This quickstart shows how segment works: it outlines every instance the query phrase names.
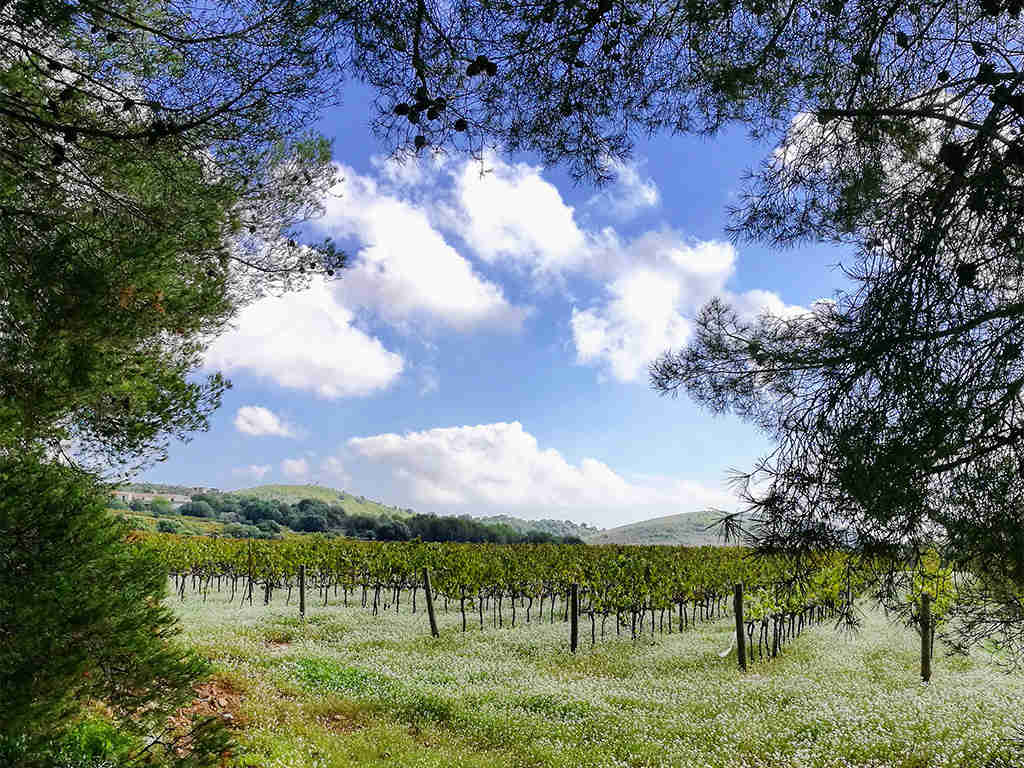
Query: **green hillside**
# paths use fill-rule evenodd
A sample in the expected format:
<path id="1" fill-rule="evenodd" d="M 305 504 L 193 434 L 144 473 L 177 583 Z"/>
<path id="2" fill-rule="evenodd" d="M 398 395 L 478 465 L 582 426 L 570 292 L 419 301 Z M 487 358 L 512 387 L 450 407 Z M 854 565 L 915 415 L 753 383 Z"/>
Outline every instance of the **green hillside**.
<path id="1" fill-rule="evenodd" d="M 690 512 L 651 519 L 590 534 L 584 537 L 588 544 L 676 545 L 697 546 L 722 544 L 716 529 L 707 530 L 707 526 L 715 524 L 720 517 L 719 513 L 703 512 Z"/>
<path id="2" fill-rule="evenodd" d="M 376 517 L 387 515 L 391 517 L 409 517 L 411 511 L 368 499 L 362 496 L 355 496 L 344 491 L 317 485 L 263 485 L 255 487 L 235 490 L 229 492 L 241 496 L 251 496 L 293 504 L 307 498 L 320 500 L 330 504 L 341 504 L 348 515 L 366 515 Z"/>
<path id="3" fill-rule="evenodd" d="M 536 531 L 557 536 L 577 536 L 585 540 L 590 536 L 597 534 L 600 530 L 595 527 L 566 520 L 543 519 L 539 520 L 526 520 L 506 515 L 496 515 L 476 518 L 480 522 L 487 524 L 504 524 L 521 534 Z"/>

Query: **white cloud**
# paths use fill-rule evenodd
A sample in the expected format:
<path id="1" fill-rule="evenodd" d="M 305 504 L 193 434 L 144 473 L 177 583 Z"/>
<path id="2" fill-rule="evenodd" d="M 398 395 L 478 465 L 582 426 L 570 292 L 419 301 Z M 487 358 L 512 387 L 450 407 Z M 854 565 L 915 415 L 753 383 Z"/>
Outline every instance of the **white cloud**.
<path id="1" fill-rule="evenodd" d="M 261 406 L 247 405 L 239 408 L 234 419 L 234 425 L 240 432 L 254 436 L 276 436 L 293 438 L 298 436 L 297 428 L 281 419 L 272 411 Z"/>
<path id="2" fill-rule="evenodd" d="M 490 514 L 505 511 L 536 517 L 563 517 L 569 513 L 581 521 L 606 525 L 716 506 L 731 508 L 736 502 L 727 492 L 676 481 L 633 483 L 600 461 L 586 457 L 574 466 L 553 449 L 541 449 L 535 437 L 524 430 L 519 422 L 432 429 L 403 435 L 387 434 L 349 439 L 348 445 L 357 455 L 385 466 L 399 482 L 404 483 L 416 503 L 452 513 Z"/>
<path id="3" fill-rule="evenodd" d="M 340 294 L 349 306 L 364 306 L 394 324 L 425 320 L 463 331 L 485 326 L 505 330 L 518 330 L 529 309 L 510 305 L 499 285 L 485 279 L 475 271 L 472 264 L 452 247 L 430 221 L 427 207 L 388 193 L 375 180 L 344 168 L 345 181 L 334 190 L 336 197 L 326 201 L 327 215 L 316 224 L 337 238 L 354 237 L 363 244 L 353 267 L 347 270 L 339 286 Z M 415 183 L 415 174 L 407 170 L 384 176 L 386 180 L 407 185 Z"/>
<path id="4" fill-rule="evenodd" d="M 753 289 L 742 294 L 727 294 L 733 308 L 742 315 L 750 317 L 755 317 L 766 312 L 779 317 L 793 317 L 805 314 L 809 311 L 806 307 L 798 305 L 788 305 L 774 292 L 757 289 Z M 814 304 L 824 301 L 819 299 Z"/>
<path id="5" fill-rule="evenodd" d="M 631 218 L 644 209 L 655 207 L 660 203 L 660 191 L 652 177 L 641 177 L 639 163 L 625 163 L 610 159 L 609 164 L 616 178 L 606 189 L 595 195 L 588 201 L 588 205 L 600 207 L 621 219 Z"/>
<path id="6" fill-rule="evenodd" d="M 309 475 L 309 464 L 305 458 L 289 458 L 282 461 L 280 466 L 283 474 L 290 479 L 302 479 Z"/>
<path id="7" fill-rule="evenodd" d="M 580 311 L 573 310 L 571 324 L 579 363 L 606 362 L 615 378 L 625 381 L 634 380 L 647 363 L 667 348 L 678 345 L 686 340 L 690 331 L 690 322 L 679 314 L 680 288 L 678 282 L 665 279 L 655 271 L 639 269 L 613 282 L 609 288 L 612 298 L 603 308 Z"/>
<path id="8" fill-rule="evenodd" d="M 737 253 L 727 242 L 695 241 L 669 228 L 653 230 L 627 241 L 612 226 L 593 231 L 580 227 L 574 210 L 535 165 L 508 162 L 489 152 L 482 162 L 452 162 L 436 157 L 401 164 L 377 158 L 374 179 L 346 168 L 338 197 L 326 202 L 328 214 L 320 226 L 336 237 L 354 237 L 363 244 L 354 267 L 347 271 L 337 290 L 344 305 L 365 307 L 399 328 L 414 328 L 427 321 L 466 331 L 482 327 L 519 328 L 529 310 L 509 303 L 500 286 L 483 278 L 470 261 L 447 241 L 443 232 L 456 233 L 475 258 L 484 262 L 513 267 L 532 275 L 534 288 L 562 287 L 568 297 L 570 276 L 598 284 L 600 293 L 593 302 L 571 308 L 570 322 L 577 362 L 604 368 L 617 380 L 635 381 L 658 354 L 689 341 L 694 313 L 713 296 L 726 296 L 744 313 L 755 314 L 763 309 L 785 313 L 803 310 L 787 306 L 777 295 L 760 289 L 736 295 L 725 287 L 735 271 Z M 616 182 L 591 201 L 623 216 L 659 204 L 657 185 L 634 164 L 618 164 Z M 433 391 L 435 376 L 423 376 L 421 392 Z M 572 292 L 586 290 L 585 283 L 575 282 Z"/>
<path id="9" fill-rule="evenodd" d="M 426 183 L 434 179 L 438 170 L 444 167 L 446 160 L 445 155 L 438 153 L 428 155 L 421 155 L 405 158 L 400 158 L 384 155 L 375 155 L 370 157 L 370 162 L 378 174 L 380 179 L 396 187 L 415 187 Z"/>
<path id="10" fill-rule="evenodd" d="M 508 260 L 538 273 L 553 273 L 579 266 L 586 257 L 587 237 L 574 220 L 574 209 L 566 204 L 555 186 L 541 177 L 540 168 L 524 164 L 508 164 L 492 153 L 484 158 L 484 173 L 478 163 L 467 162 L 453 172 L 457 208 L 451 212 L 449 222 L 480 258 L 488 262 Z"/>
<path id="11" fill-rule="evenodd" d="M 352 479 L 345 469 L 341 459 L 335 456 L 328 456 L 321 461 L 319 467 L 320 472 L 327 478 L 328 478 L 333 486 L 344 488 L 352 485 Z"/>
<path id="12" fill-rule="evenodd" d="M 218 368 L 226 371 L 245 370 L 272 380 L 282 387 L 310 391 L 321 397 L 330 399 L 368 395 L 389 386 L 403 370 L 404 362 L 401 356 L 384 348 L 381 342 L 353 326 L 354 314 L 338 301 L 330 285 L 317 279 L 309 290 L 262 299 L 242 309 L 235 323 L 236 329 L 217 338 L 206 353 L 206 368 Z"/>
<path id="13" fill-rule="evenodd" d="M 265 475 L 271 470 L 271 465 L 261 465 L 252 464 L 232 469 L 232 474 L 251 478 L 257 482 L 262 480 Z"/>
<path id="14" fill-rule="evenodd" d="M 578 363 L 605 366 L 617 380 L 634 381 L 645 372 L 648 364 L 665 350 L 686 344 L 692 331 L 691 319 L 706 302 L 716 295 L 724 295 L 743 314 L 756 315 L 765 310 L 776 314 L 787 315 L 805 312 L 804 308 L 787 305 L 774 293 L 760 289 L 732 295 L 724 286 L 735 270 L 736 254 L 731 244 L 715 241 L 693 242 L 672 231 L 648 233 L 615 250 L 621 260 L 608 262 L 605 268 L 616 276 L 605 286 L 604 297 L 595 307 L 573 310 L 570 322 Z"/>

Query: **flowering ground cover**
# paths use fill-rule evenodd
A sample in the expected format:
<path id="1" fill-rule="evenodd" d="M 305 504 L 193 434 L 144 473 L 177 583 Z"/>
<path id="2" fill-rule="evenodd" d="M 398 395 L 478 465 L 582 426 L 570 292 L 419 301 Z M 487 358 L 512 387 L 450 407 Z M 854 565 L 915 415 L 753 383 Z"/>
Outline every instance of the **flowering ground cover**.
<path id="1" fill-rule="evenodd" d="M 746 675 L 736 670 L 735 653 L 719 656 L 730 645 L 731 618 L 677 634 L 616 638 L 612 629 L 591 648 L 588 622 L 581 623 L 581 650 L 575 657 L 568 652 L 568 629 L 561 621 L 462 632 L 458 610 L 439 616 L 441 639 L 432 639 L 423 610 L 411 616 L 407 602 L 376 617 L 361 606 L 311 603 L 306 621 L 299 621 L 297 606 L 275 596 L 270 606 L 227 604 L 225 596 L 211 593 L 207 602 L 194 595 L 175 605 L 190 641 L 217 664 L 212 690 L 231 692 L 220 711 L 229 718 L 241 747 L 232 764 L 265 768 L 293 768 L 349 766 L 560 766 L 754 766 L 920 768 L 964 766 L 996 768 L 1024 765 L 1014 741 L 1024 707 L 1024 674 L 1008 673 L 982 652 L 969 657 L 948 657 L 937 647 L 932 684 L 923 687 L 918 679 L 919 643 L 917 635 L 864 605 L 864 629 L 855 636 L 842 635 L 826 624 L 801 634 L 776 660 L 755 663 Z"/>

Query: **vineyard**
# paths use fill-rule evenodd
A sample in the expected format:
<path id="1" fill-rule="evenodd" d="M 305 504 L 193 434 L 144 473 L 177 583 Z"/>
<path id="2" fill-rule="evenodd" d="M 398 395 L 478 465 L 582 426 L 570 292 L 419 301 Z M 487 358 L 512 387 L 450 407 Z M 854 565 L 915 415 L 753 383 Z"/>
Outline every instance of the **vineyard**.
<path id="1" fill-rule="evenodd" d="M 169 605 L 182 619 L 191 644 L 217 664 L 217 677 L 199 695 L 201 706 L 228 717 L 246 752 L 234 765 L 321 768 L 326 765 L 428 768 L 456 764 L 474 768 L 706 765 L 715 768 L 755 768 L 783 764 L 801 768 L 897 767 L 1006 768 L 1022 764 L 1011 742 L 1024 701 L 1024 676 L 1009 676 L 986 654 L 942 661 L 942 673 L 923 687 L 915 671 L 931 660 L 931 636 L 878 610 L 866 586 L 845 581 L 850 562 L 840 555 L 825 558 L 814 572 L 795 579 L 794 561 L 760 557 L 740 548 L 389 543 L 311 536 L 255 541 L 143 534 L 135 541 L 159 554 L 175 592 Z M 952 593 L 952 574 L 931 564 L 907 571 L 904 597 L 920 606 L 931 630 L 943 618 Z M 834 632 L 854 598 L 862 629 L 854 634 Z"/>
<path id="2" fill-rule="evenodd" d="M 232 601 L 253 603 L 254 594 L 266 604 L 275 592 L 284 591 L 289 604 L 301 588 L 304 611 L 305 592 L 325 605 L 332 596 L 346 605 L 355 600 L 375 616 L 405 608 L 414 614 L 426 601 L 424 574 L 428 572 L 434 600 L 443 612 L 458 611 L 463 633 L 471 626 L 503 628 L 540 621 L 573 621 L 573 650 L 578 617 L 588 621 L 591 646 L 610 633 L 638 638 L 646 634 L 681 632 L 696 624 L 739 613 L 745 636 L 737 642 L 751 661 L 776 657 L 782 647 L 809 626 L 839 616 L 860 591 L 846 580 L 843 559 L 837 555 L 823 562 L 809 578 L 795 585 L 791 565 L 783 558 L 750 557 L 750 551 L 735 547 L 591 547 L 550 544 L 499 545 L 409 542 L 383 543 L 307 536 L 275 541 L 248 541 L 144 534 L 138 543 L 155 549 L 173 580 L 179 600 L 190 594 L 205 600 L 212 590 Z"/>

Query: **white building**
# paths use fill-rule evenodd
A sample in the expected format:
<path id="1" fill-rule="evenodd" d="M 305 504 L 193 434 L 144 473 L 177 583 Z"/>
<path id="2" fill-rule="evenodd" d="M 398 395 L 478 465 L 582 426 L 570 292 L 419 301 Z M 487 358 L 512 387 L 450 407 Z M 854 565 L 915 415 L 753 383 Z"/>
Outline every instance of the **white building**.
<path id="1" fill-rule="evenodd" d="M 118 489 L 111 493 L 113 497 L 127 503 L 136 500 L 148 503 L 157 498 L 162 498 L 168 500 L 173 508 L 176 508 L 191 501 L 191 497 L 178 494 L 160 493 L 140 492 Z"/>

